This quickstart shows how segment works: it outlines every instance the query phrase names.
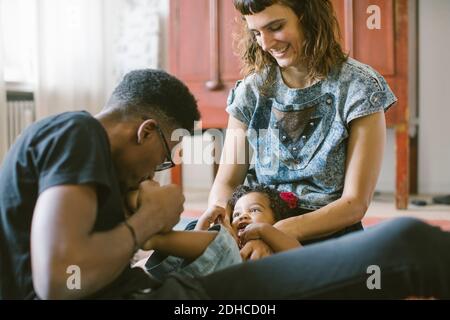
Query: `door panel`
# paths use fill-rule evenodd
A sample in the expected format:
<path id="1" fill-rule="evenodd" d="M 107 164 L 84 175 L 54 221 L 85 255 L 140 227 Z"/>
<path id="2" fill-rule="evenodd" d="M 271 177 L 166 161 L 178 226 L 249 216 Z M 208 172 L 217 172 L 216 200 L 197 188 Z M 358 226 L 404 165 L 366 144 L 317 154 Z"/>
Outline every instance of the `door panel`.
<path id="1" fill-rule="evenodd" d="M 233 45 L 233 36 L 238 30 L 238 24 L 235 20 L 240 19 L 240 15 L 234 8 L 232 1 L 224 1 L 220 1 L 220 24 L 221 28 L 220 33 L 220 44 L 221 72 L 223 80 L 236 81 L 241 78 L 240 75 L 240 59 L 234 54 Z"/>
<path id="2" fill-rule="evenodd" d="M 373 67 L 384 76 L 395 75 L 394 52 L 394 13 L 393 0 L 358 0 L 353 2 L 354 30 L 353 28 L 354 44 L 354 49 L 353 54 L 356 59 Z M 380 9 L 381 25 L 381 29 L 369 29 L 368 24 L 371 20 L 374 14 L 368 13 L 368 7 L 375 6 Z"/>

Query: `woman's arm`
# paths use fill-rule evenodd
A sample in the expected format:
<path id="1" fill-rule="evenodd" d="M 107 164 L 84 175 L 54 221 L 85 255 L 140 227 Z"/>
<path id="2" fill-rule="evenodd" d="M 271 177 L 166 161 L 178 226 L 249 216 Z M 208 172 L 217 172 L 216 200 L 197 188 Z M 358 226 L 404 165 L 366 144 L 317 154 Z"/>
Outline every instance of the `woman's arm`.
<path id="1" fill-rule="evenodd" d="M 301 245 L 298 240 L 293 237 L 287 235 L 273 226 L 269 224 L 265 223 L 252 223 L 246 227 L 240 236 L 241 243 L 244 244 L 251 240 L 255 240 L 260 239 L 266 243 L 270 247 L 274 253 L 288 250 L 296 248 L 301 247 Z"/>
<path id="2" fill-rule="evenodd" d="M 341 198 L 320 209 L 310 213 L 280 221 L 274 225 L 287 234 L 296 237 L 299 241 L 312 239 L 328 235 L 361 221 L 370 204 L 381 168 L 386 138 L 386 128 L 384 112 L 379 112 L 374 114 L 353 120 L 350 124 L 350 133 L 347 151 L 346 173 L 343 194 Z"/>
<path id="3" fill-rule="evenodd" d="M 208 246 L 214 240 L 217 235 L 217 231 L 172 231 L 168 233 L 155 235 L 144 244 L 143 249 L 146 250 L 156 250 L 166 254 L 184 258 L 190 261 L 192 261 L 201 256 Z"/>
<path id="4" fill-rule="evenodd" d="M 208 208 L 199 220 L 196 229 L 201 230 L 207 229 L 218 217 L 224 218 L 225 214 L 225 209 L 233 191 L 239 185 L 243 183 L 249 166 L 249 146 L 247 141 L 246 132 L 247 128 L 245 124 L 231 116 L 230 115 L 227 129 L 226 136 L 222 153 L 220 166 L 209 195 Z"/>

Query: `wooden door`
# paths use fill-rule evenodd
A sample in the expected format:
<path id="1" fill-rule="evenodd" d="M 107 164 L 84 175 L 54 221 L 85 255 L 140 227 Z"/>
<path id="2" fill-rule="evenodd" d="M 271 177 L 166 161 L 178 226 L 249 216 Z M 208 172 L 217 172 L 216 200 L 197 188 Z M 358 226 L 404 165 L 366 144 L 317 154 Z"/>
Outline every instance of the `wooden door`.
<path id="1" fill-rule="evenodd" d="M 406 209 L 408 204 L 409 184 L 409 117 L 408 102 L 409 50 L 408 0 L 332 0 L 338 18 L 342 33 L 344 46 L 347 52 L 356 59 L 371 66 L 383 75 L 398 98 L 398 104 L 386 113 L 388 127 L 394 128 L 396 133 L 396 202 L 397 208 Z M 374 19 L 379 17 L 380 19 L 374 23 Z"/>
<path id="2" fill-rule="evenodd" d="M 198 104 L 202 115 L 202 122 L 203 128 L 226 128 L 228 116 L 225 111 L 227 97 L 230 90 L 240 78 L 238 58 L 233 54 L 232 45 L 232 35 L 235 30 L 235 20 L 238 16 L 230 0 L 170 0 L 170 57 L 169 67 L 171 72 L 185 82 L 198 100 Z"/>

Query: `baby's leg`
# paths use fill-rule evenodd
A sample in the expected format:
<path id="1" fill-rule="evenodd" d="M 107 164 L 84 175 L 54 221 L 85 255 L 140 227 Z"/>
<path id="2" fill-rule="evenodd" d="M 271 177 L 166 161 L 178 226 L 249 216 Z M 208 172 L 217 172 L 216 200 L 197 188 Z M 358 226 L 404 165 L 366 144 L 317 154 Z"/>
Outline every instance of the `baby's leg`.
<path id="1" fill-rule="evenodd" d="M 203 276 L 241 262 L 240 252 L 235 240 L 225 227 L 218 225 L 210 229 L 213 236 L 208 245 L 202 246 L 202 252 L 196 256 L 194 260 L 180 258 L 172 255 L 168 256 L 161 252 L 157 251 L 149 258 L 146 264 L 147 271 L 157 278 L 162 280 L 172 273 L 176 273 L 192 277 L 199 276 Z M 186 237 L 184 245 L 188 247 L 192 245 L 189 241 L 191 237 Z M 186 235 L 192 235 L 199 234 L 199 232 L 192 231 Z M 207 234 L 203 230 L 202 234 Z M 188 250 L 189 248 L 183 249 Z"/>

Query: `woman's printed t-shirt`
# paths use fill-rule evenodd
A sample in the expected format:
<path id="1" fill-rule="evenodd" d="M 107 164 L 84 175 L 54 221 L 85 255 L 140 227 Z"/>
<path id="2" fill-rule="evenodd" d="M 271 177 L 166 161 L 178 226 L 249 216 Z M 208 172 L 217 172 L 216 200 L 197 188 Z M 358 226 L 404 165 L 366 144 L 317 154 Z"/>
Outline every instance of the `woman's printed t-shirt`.
<path id="1" fill-rule="evenodd" d="M 254 74 L 238 82 L 229 94 L 227 112 L 232 116 L 247 125 L 247 137 L 254 152 L 252 163 L 255 169 L 257 182 L 272 186 L 281 191 L 295 192 L 302 201 L 300 207 L 313 210 L 325 206 L 341 197 L 344 185 L 346 156 L 350 122 L 355 119 L 382 111 L 387 111 L 397 100 L 395 96 L 382 76 L 370 67 L 350 58 L 339 71 L 332 72 L 329 77 L 307 88 L 301 89 L 289 88 L 284 82 L 278 67 L 275 82 L 263 96 L 260 92 L 262 77 Z"/>

